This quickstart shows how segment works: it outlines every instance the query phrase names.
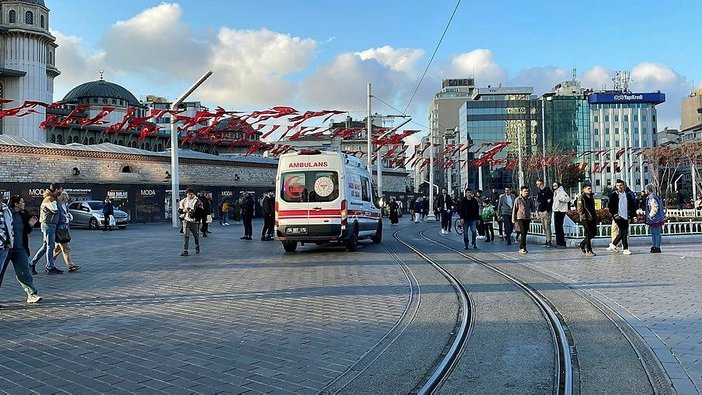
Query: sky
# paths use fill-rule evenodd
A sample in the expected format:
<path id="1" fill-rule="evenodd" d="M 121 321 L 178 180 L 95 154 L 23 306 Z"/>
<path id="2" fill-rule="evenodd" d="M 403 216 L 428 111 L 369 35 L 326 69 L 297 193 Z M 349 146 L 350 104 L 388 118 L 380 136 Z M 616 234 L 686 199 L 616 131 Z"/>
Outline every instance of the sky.
<path id="1" fill-rule="evenodd" d="M 702 54 L 698 49 L 701 30 L 702 1 L 690 0 L 663 2 L 650 0 L 569 2 L 552 0 L 536 2 L 517 0 L 492 1 L 424 0 L 311 0 L 301 1 L 187 0 L 168 2 L 145 0 L 98 1 L 92 0 L 44 0 L 50 11 L 50 30 L 57 39 L 56 64 L 62 74 L 55 79 L 54 101 L 60 100 L 70 89 L 84 82 L 98 79 L 102 70 L 105 79 L 123 86 L 139 99 L 151 94 L 174 100 L 209 69 L 214 73 L 190 98 L 212 108 L 221 106 L 229 110 L 251 111 L 289 105 L 299 110 L 346 110 L 354 119 L 362 120 L 366 113 L 366 87 L 370 81 L 373 91 L 372 110 L 381 114 L 411 114 L 413 122 L 402 128 L 427 131 L 428 104 L 444 78 L 475 78 L 476 86 L 532 86 L 537 96 L 549 91 L 558 83 L 572 78 L 574 68 L 583 87 L 596 89 L 611 88 L 613 75 L 618 70 L 631 72 L 630 89 L 635 92 L 661 91 L 666 94 L 666 103 L 659 105 L 658 129 L 679 128 L 681 100 L 702 84 Z M 431 58 L 455 8 L 456 12 L 431 63 Z"/>

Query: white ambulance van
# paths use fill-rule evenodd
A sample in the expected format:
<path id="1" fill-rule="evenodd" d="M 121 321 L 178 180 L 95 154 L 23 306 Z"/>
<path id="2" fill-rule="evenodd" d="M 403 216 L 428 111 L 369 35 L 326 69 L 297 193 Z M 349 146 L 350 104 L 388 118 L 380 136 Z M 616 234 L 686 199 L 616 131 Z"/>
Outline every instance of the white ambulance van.
<path id="1" fill-rule="evenodd" d="M 286 252 L 295 252 L 298 243 L 314 243 L 319 245 L 331 242 L 343 243 L 349 252 L 357 249 L 359 239 L 370 238 L 375 243 L 382 242 L 382 221 L 379 209 L 376 205 L 370 176 L 363 161 L 355 157 L 343 153 L 312 150 L 303 150 L 298 153 L 285 154 L 280 157 L 276 177 L 275 224 L 276 236 L 281 241 Z"/>

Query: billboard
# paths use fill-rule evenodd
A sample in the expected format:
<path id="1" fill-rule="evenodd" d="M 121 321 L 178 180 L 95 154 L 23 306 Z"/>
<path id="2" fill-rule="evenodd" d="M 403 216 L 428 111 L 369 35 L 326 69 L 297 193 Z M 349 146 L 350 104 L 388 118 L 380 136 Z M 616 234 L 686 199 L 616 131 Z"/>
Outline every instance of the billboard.
<path id="1" fill-rule="evenodd" d="M 665 94 L 657 92 L 655 93 L 629 93 L 618 92 L 614 93 L 593 93 L 588 96 L 588 102 L 591 104 L 605 104 L 628 103 L 648 103 L 659 104 L 665 102 Z"/>

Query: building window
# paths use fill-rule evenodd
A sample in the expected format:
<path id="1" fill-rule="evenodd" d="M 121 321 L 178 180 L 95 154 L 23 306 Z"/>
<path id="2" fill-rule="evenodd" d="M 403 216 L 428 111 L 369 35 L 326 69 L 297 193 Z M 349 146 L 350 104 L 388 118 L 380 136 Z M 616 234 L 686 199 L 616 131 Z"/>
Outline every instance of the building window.
<path id="1" fill-rule="evenodd" d="M 598 119 L 599 119 L 598 115 L 595 115 L 594 118 L 594 122 L 599 122 Z"/>
<path id="2" fill-rule="evenodd" d="M 601 182 L 598 178 L 596 181 L 596 186 L 600 186 L 601 184 Z"/>
<path id="3" fill-rule="evenodd" d="M 16 23 L 16 11 L 14 10 L 10 10 L 8 16 L 8 22 L 11 23 Z"/>
<path id="4" fill-rule="evenodd" d="M 45 27 L 45 19 L 43 15 L 41 15 L 40 18 L 40 27 L 43 28 Z"/>
<path id="5" fill-rule="evenodd" d="M 619 121 L 619 118 L 617 114 L 615 114 L 614 117 L 614 121 L 617 122 Z"/>
<path id="6" fill-rule="evenodd" d="M 27 11 L 25 14 L 25 23 L 29 25 L 33 25 L 33 14 L 31 11 Z"/>
<path id="7" fill-rule="evenodd" d="M 628 122 L 628 115 L 626 114 L 624 115 L 623 116 L 623 120 L 624 122 Z"/>
<path id="8" fill-rule="evenodd" d="M 607 114 L 605 114 L 605 118 L 604 120 L 605 122 L 609 122 L 609 115 Z"/>
<path id="9" fill-rule="evenodd" d="M 595 128 L 594 131 L 593 135 L 594 133 L 594 135 L 598 135 L 598 129 Z"/>
<path id="10" fill-rule="evenodd" d="M 610 131 L 610 130 L 609 128 L 605 128 L 605 135 L 609 135 Z"/>
<path id="11" fill-rule="evenodd" d="M 633 121 L 638 121 L 638 114 L 633 114 Z"/>

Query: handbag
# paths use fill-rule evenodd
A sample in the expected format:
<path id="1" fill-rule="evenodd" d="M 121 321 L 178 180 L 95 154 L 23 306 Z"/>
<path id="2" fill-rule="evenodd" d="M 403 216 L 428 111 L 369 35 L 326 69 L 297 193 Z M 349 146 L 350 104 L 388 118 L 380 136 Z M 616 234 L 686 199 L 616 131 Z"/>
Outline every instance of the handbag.
<path id="1" fill-rule="evenodd" d="M 206 218 L 206 223 L 212 223 L 213 219 L 213 218 L 211 214 L 208 214 Z"/>
<path id="2" fill-rule="evenodd" d="M 116 220 L 114 216 L 110 216 L 109 222 L 109 226 L 116 226 Z"/>
<path id="3" fill-rule="evenodd" d="M 71 241 L 71 236 L 68 228 L 58 228 L 56 229 L 55 240 L 56 242 L 61 244 L 68 243 Z"/>

